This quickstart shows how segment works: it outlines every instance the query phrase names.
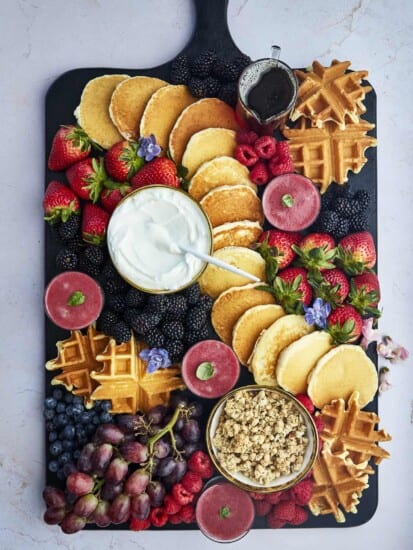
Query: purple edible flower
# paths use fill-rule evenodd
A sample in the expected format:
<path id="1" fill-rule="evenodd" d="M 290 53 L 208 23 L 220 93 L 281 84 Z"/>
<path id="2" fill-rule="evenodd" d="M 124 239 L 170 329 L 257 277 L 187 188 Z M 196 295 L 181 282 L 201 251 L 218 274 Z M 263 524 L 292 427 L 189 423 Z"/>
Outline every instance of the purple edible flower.
<path id="1" fill-rule="evenodd" d="M 140 137 L 139 143 L 138 156 L 144 158 L 147 163 L 152 160 L 157 156 L 158 156 L 161 151 L 161 147 L 156 143 L 156 139 L 153 133 L 148 137 Z"/>
<path id="2" fill-rule="evenodd" d="M 153 348 L 151 349 L 145 349 L 140 352 L 139 355 L 140 358 L 147 362 L 147 372 L 152 373 L 162 368 L 169 368 L 172 364 L 168 354 L 167 350 L 160 348 Z"/>
<path id="3" fill-rule="evenodd" d="M 311 307 L 304 306 L 305 316 L 305 321 L 310 325 L 315 325 L 320 328 L 325 329 L 327 324 L 327 318 L 331 311 L 331 305 L 327 301 L 325 304 L 321 298 L 316 298 L 313 303 Z"/>

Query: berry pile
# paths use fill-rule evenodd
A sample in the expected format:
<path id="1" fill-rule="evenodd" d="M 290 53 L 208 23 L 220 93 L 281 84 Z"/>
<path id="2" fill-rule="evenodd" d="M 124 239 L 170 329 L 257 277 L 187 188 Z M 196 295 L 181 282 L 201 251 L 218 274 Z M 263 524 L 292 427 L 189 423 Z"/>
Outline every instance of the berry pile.
<path id="1" fill-rule="evenodd" d="M 96 401 L 92 409 L 85 409 L 83 398 L 79 396 L 75 396 L 63 389 L 54 389 L 50 396 L 45 397 L 43 413 L 46 423 L 46 428 L 49 445 L 48 449 L 51 457 L 48 463 L 49 471 L 56 474 L 59 479 L 64 479 L 75 469 L 74 465 L 80 454 L 80 451 L 85 444 L 92 439 L 99 425 L 112 422 L 112 417 L 109 411 L 111 405 L 110 401 Z"/>
<path id="2" fill-rule="evenodd" d="M 257 185 L 264 185 L 273 177 L 294 171 L 294 167 L 292 159 L 290 155 L 289 143 L 286 141 L 277 141 L 273 136 L 263 136 L 259 137 L 254 131 L 247 130 L 243 130 L 237 133 L 237 146 L 235 152 L 236 159 L 250 170 L 250 180 Z"/>
<path id="3" fill-rule="evenodd" d="M 183 54 L 177 57 L 172 63 L 171 68 L 170 79 L 172 84 L 183 84 L 187 85 L 192 95 L 197 98 L 212 97 L 217 97 L 234 107 L 237 99 L 237 84 L 239 76 L 246 66 L 251 63 L 251 59 L 247 56 L 242 54 L 230 58 L 221 56 L 215 50 L 206 50 L 195 57 L 190 59 L 187 55 Z"/>
<path id="4" fill-rule="evenodd" d="M 209 458 L 200 448 L 201 430 L 197 420 L 202 412 L 199 404 L 190 404 L 179 396 L 170 410 L 160 405 L 154 408 L 145 415 L 117 415 L 115 424 L 104 424 L 99 426 L 93 439 L 82 448 L 76 466 L 67 477 L 65 491 L 49 486 L 45 488 L 43 495 L 47 508 L 44 515 L 45 522 L 49 524 L 59 524 L 64 533 L 74 533 L 84 528 L 87 523 L 93 523 L 100 527 L 131 521 L 131 528 L 137 531 L 152 526 L 160 527 L 169 522 L 173 524 L 184 522 L 189 523 L 194 521 L 194 499 L 201 490 L 205 479 L 212 477 L 213 468 Z"/>

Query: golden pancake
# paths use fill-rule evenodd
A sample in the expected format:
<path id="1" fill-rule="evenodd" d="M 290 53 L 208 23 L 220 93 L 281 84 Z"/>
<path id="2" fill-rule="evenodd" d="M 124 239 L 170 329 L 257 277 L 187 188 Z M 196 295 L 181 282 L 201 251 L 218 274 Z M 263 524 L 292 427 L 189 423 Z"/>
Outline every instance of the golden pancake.
<path id="1" fill-rule="evenodd" d="M 189 140 L 182 158 L 182 165 L 188 169 L 187 179 L 190 179 L 204 162 L 208 161 L 222 155 L 233 156 L 237 145 L 235 131 L 223 128 L 208 128 L 195 133 Z"/>
<path id="2" fill-rule="evenodd" d="M 238 320 L 233 329 L 232 346 L 241 364 L 247 365 L 249 359 L 254 348 L 256 342 L 262 331 L 266 329 L 278 319 L 286 314 L 280 305 L 272 304 L 254 306 L 244 312 Z"/>
<path id="3" fill-rule="evenodd" d="M 147 103 L 154 92 L 168 83 L 157 78 L 145 76 L 136 76 L 122 82 L 116 87 L 112 95 L 109 107 L 109 113 L 112 120 L 122 136 L 126 139 L 132 139 L 136 140 L 139 136 L 139 129 L 142 115 Z"/>
<path id="4" fill-rule="evenodd" d="M 154 134 L 157 142 L 162 148 L 161 156 L 165 154 L 168 148 L 169 135 L 178 117 L 184 109 L 197 100 L 190 94 L 187 87 L 183 85 L 166 85 L 155 91 L 150 98 L 143 112 L 140 123 L 140 128 L 139 132 L 140 136 L 148 137 L 149 135 Z"/>
<path id="5" fill-rule="evenodd" d="M 229 246 L 234 246 L 247 247 L 253 244 L 257 241 L 263 230 L 261 225 L 257 222 L 253 222 L 246 220 L 242 220 L 242 221 L 227 223 L 221 225 L 213 228 L 213 240 L 214 250 Z"/>
<path id="6" fill-rule="evenodd" d="M 216 98 L 205 98 L 199 100 L 186 108 L 181 114 L 177 120 L 171 132 L 169 140 L 169 150 L 174 161 L 178 164 L 184 164 L 183 159 L 183 155 L 188 142 L 192 135 L 202 130 L 209 128 L 226 128 L 232 130 L 238 130 L 239 128 L 235 118 L 234 110 L 224 102 Z"/>
<path id="7" fill-rule="evenodd" d="M 210 220 L 212 227 L 216 227 L 225 223 L 245 220 L 256 221 L 262 225 L 264 222 L 264 216 L 261 201 L 252 189 L 244 185 L 240 185 L 230 186 L 224 185 L 211 190 L 200 202 L 200 204 Z"/>
<path id="8" fill-rule="evenodd" d="M 344 399 L 346 402 L 354 391 L 359 392 L 359 404 L 361 409 L 372 400 L 378 388 L 378 375 L 374 364 L 359 345 L 343 344 L 332 349 L 321 358 L 308 376 L 308 394 L 317 408 L 321 408 L 335 399 Z"/>
<path id="9" fill-rule="evenodd" d="M 312 333 L 304 336 L 292 343 L 282 350 L 279 356 L 276 368 L 276 377 L 278 385 L 290 392 L 294 394 L 303 393 L 307 393 L 307 381 L 309 373 L 314 367 L 319 359 L 333 347 L 331 336 L 327 332 L 321 331 L 316 331 Z"/>
<path id="10" fill-rule="evenodd" d="M 211 315 L 211 320 L 214 330 L 223 342 L 230 345 L 232 341 L 232 334 L 233 328 L 241 315 L 248 309 L 256 305 L 273 304 L 275 303 L 274 297 L 268 292 L 264 290 L 259 290 L 255 288 L 263 283 L 252 283 L 238 287 L 233 287 L 221 293 L 215 301 L 212 308 Z"/>
<path id="11" fill-rule="evenodd" d="M 275 387 L 277 385 L 276 376 L 276 367 L 279 355 L 284 348 L 291 343 L 314 330 L 305 320 L 303 315 L 290 314 L 282 317 L 275 321 L 272 325 L 262 332 L 256 343 L 252 354 L 249 360 L 249 367 L 253 374 L 256 383 Z"/>
<path id="12" fill-rule="evenodd" d="M 199 201 L 210 191 L 215 188 L 222 185 L 246 185 L 256 191 L 256 186 L 249 180 L 249 169 L 234 158 L 227 156 L 220 156 L 206 162 L 201 165 L 191 179 L 188 190 L 189 194 Z"/>
<path id="13" fill-rule="evenodd" d="M 218 259 L 258 277 L 265 282 L 265 262 L 261 255 L 257 252 L 245 247 L 233 247 L 232 246 L 222 248 L 214 252 L 213 256 Z M 206 269 L 198 280 L 202 292 L 214 298 L 229 288 L 236 286 L 241 286 L 246 284 L 250 281 L 244 277 L 236 274 L 212 264 L 208 264 Z"/>
<path id="14" fill-rule="evenodd" d="M 114 144 L 122 140 L 122 137 L 109 116 L 109 107 L 112 94 L 118 84 L 130 78 L 128 75 L 115 74 L 111 75 L 105 75 L 92 79 L 87 83 L 82 92 L 79 105 L 76 109 L 74 113 L 79 125 L 81 126 L 92 140 L 105 149 L 109 149 Z"/>

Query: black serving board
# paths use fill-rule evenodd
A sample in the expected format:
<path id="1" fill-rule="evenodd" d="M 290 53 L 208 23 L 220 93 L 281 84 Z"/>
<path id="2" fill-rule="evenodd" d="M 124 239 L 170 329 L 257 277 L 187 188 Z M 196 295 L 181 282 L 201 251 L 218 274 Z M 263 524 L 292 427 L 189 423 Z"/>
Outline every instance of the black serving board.
<path id="1" fill-rule="evenodd" d="M 73 113 L 79 103 L 82 90 L 88 81 L 101 75 L 119 73 L 133 76 L 142 75 L 153 76 L 169 81 L 171 61 L 156 67 L 143 69 L 129 68 L 81 68 L 68 71 L 59 76 L 50 87 L 46 95 L 45 108 L 45 188 L 52 179 L 64 181 L 64 173 L 51 172 L 47 166 L 47 159 L 53 138 L 60 125 L 75 122 Z M 192 57 L 209 48 L 222 52 L 232 56 L 241 52 L 234 42 L 230 34 L 227 22 L 227 14 L 228 0 L 193 0 L 196 8 L 196 22 L 193 34 L 186 47 L 180 52 Z M 369 521 L 374 514 L 378 503 L 378 483 L 377 468 L 373 466 L 377 472 L 369 478 L 369 488 L 364 491 L 357 514 L 346 514 L 346 523 L 338 524 L 332 515 L 314 517 L 310 514 L 307 522 L 301 526 L 305 528 L 328 527 L 351 527 L 361 525 Z M 349 173 L 349 183 L 356 189 L 367 189 L 371 196 L 371 205 L 369 209 L 369 230 L 373 236 L 377 247 L 377 149 L 373 147 L 366 150 L 367 161 L 360 174 Z M 45 223 L 45 285 L 57 274 L 55 263 L 57 243 L 49 227 Z M 68 337 L 68 332 L 56 326 L 45 316 L 45 355 L 47 360 L 56 357 L 56 342 Z M 365 98 L 366 114 L 362 117 L 369 122 L 376 124 L 376 95 L 373 89 Z M 196 530 L 196 524 L 186 524 L 172 525 L 168 523 L 162 530 Z M 253 383 L 252 375 L 245 368 L 241 368 L 241 374 L 238 384 L 240 386 Z M 46 483 L 59 486 L 61 482 L 46 467 Z M 202 400 L 204 407 L 204 423 L 215 401 Z M 252 528 L 261 529 L 267 528 L 264 518 L 257 517 Z M 50 382 L 53 375 L 45 369 L 45 383 L 46 393 L 50 392 Z M 377 396 L 365 409 L 377 412 L 378 405 Z M 110 530 L 129 529 L 128 524 L 110 526 Z M 377 356 L 374 351 L 369 350 L 368 354 L 377 366 Z M 303 63 L 309 65 L 312 60 L 307 59 L 303 52 Z M 87 529 L 100 529 L 93 525 L 88 525 Z M 376 128 L 370 133 L 376 138 Z M 216 336 L 211 329 L 211 336 Z M 48 446 L 46 441 L 46 456 Z"/>

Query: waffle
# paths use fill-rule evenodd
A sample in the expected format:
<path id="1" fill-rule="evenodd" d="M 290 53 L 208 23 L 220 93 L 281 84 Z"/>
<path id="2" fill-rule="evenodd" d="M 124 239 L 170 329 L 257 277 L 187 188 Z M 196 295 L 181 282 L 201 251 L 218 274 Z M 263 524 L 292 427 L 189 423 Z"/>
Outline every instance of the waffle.
<path id="1" fill-rule="evenodd" d="M 292 128 L 284 127 L 282 131 L 285 137 L 289 140 L 291 157 L 294 163 L 295 170 L 309 178 L 320 187 L 320 192 L 324 193 L 333 181 L 341 185 L 348 181 L 348 171 L 359 173 L 367 161 L 365 154 L 366 148 L 377 146 L 377 140 L 366 133 L 374 129 L 375 125 L 363 120 L 356 123 L 348 123 L 343 131 L 334 122 L 328 122 L 321 128 L 311 127 L 310 122 L 302 117 L 296 127 Z"/>
<path id="2" fill-rule="evenodd" d="M 347 513 L 357 513 L 357 507 L 363 492 L 368 486 L 369 475 L 373 474 L 374 470 L 365 462 L 355 466 L 349 457 L 347 450 L 335 455 L 325 442 L 323 448 L 319 454 L 313 468 L 313 476 L 314 480 L 313 493 L 309 505 L 311 512 L 316 516 L 320 515 L 333 514 L 337 522 L 344 523 L 345 517 L 343 510 Z"/>
<path id="3" fill-rule="evenodd" d="M 354 464 L 360 464 L 373 458 L 374 464 L 379 464 L 382 460 L 390 456 L 388 452 L 377 445 L 377 443 L 391 440 L 391 436 L 385 430 L 374 430 L 379 421 L 379 417 L 373 412 L 360 411 L 359 396 L 358 392 L 354 392 L 348 401 L 347 408 L 343 399 L 334 400 L 329 404 L 324 406 L 319 415 L 322 419 L 325 425 L 324 429 L 321 433 L 321 438 L 328 443 L 333 452 L 347 452 L 349 457 Z"/>
<path id="4" fill-rule="evenodd" d="M 171 367 L 164 369 L 160 369 L 152 373 L 147 372 L 147 363 L 139 358 L 139 352 L 148 347 L 132 337 L 130 341 L 117 345 L 115 340 L 111 338 L 105 351 L 97 356 L 97 360 L 103 362 L 103 367 L 100 371 L 92 372 L 91 377 L 99 384 L 91 396 L 92 400 L 112 400 L 111 413 L 128 413 L 133 414 L 138 411 L 147 412 L 156 405 L 168 403 L 170 392 L 184 387 L 178 367 Z"/>
<path id="5" fill-rule="evenodd" d="M 315 60 L 312 65 L 312 71 L 295 70 L 300 83 L 296 105 L 291 115 L 291 120 L 296 120 L 301 117 L 305 117 L 311 120 L 312 125 L 316 127 L 322 127 L 327 121 L 331 121 L 341 129 L 345 128 L 347 122 L 358 123 L 360 114 L 366 111 L 363 101 L 367 93 L 372 90 L 371 86 L 364 86 L 360 83 L 368 76 L 368 71 L 356 71 L 346 72 L 351 63 L 333 60 L 330 67 L 325 67 Z"/>
<path id="6" fill-rule="evenodd" d="M 68 339 L 56 343 L 58 354 L 57 358 L 48 361 L 45 366 L 47 370 L 52 371 L 60 369 L 63 371 L 52 379 L 51 384 L 56 385 L 63 384 L 68 391 L 72 391 L 73 394 L 83 396 L 87 406 L 91 406 L 92 402 L 90 398 L 96 384 L 89 374 L 93 371 L 99 371 L 104 365 L 95 357 L 105 349 L 109 341 L 109 337 L 99 331 L 98 333 L 94 327 L 89 325 L 86 336 L 79 330 L 72 331 Z"/>

